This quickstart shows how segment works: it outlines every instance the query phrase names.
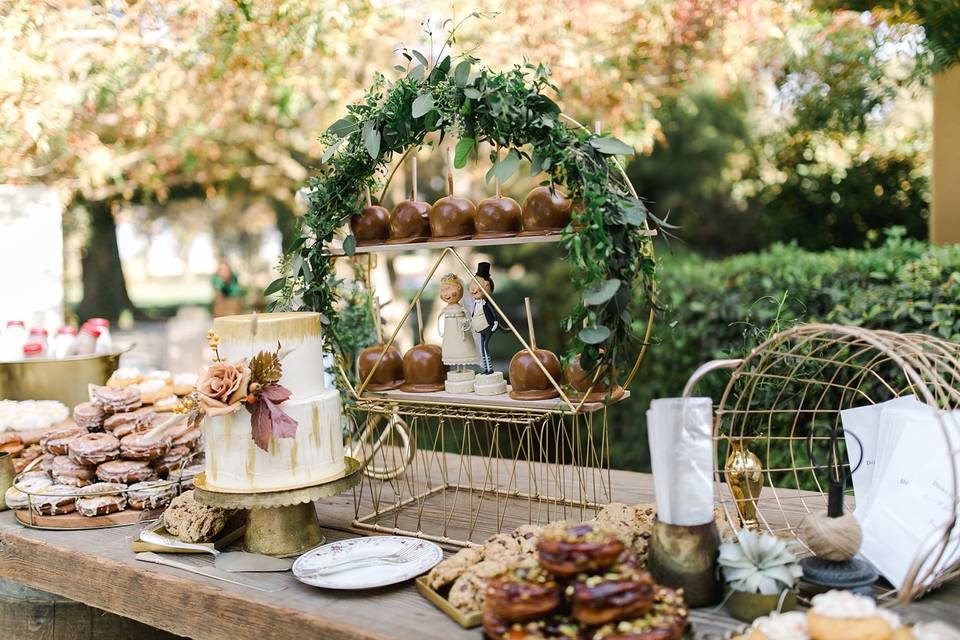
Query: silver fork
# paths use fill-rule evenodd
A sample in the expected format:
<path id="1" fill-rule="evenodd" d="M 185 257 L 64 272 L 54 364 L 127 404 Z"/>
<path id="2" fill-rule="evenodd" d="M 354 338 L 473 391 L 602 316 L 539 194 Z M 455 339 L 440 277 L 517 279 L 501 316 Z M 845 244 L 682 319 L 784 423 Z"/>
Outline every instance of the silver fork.
<path id="1" fill-rule="evenodd" d="M 418 557 L 423 553 L 423 549 L 418 545 L 410 545 L 390 554 L 342 561 L 322 568 L 300 574 L 304 578 L 310 578 L 328 575 L 346 570 L 350 570 L 383 564 L 388 565 L 402 565 Z"/>

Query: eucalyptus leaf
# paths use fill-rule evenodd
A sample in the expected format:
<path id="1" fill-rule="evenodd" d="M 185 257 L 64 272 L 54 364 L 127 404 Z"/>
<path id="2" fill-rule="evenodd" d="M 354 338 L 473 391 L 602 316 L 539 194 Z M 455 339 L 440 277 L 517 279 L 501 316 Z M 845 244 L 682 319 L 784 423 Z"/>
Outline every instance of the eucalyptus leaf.
<path id="1" fill-rule="evenodd" d="M 482 93 L 478 89 L 469 86 L 464 88 L 464 95 L 468 98 L 475 99 L 479 99 L 482 97 Z"/>
<path id="2" fill-rule="evenodd" d="M 412 117 L 417 118 L 422 117 L 433 109 L 435 104 L 433 95 L 429 93 L 422 93 L 414 101 L 412 105 Z"/>
<path id="3" fill-rule="evenodd" d="M 291 266 L 290 271 L 291 276 L 295 278 L 299 276 L 300 274 L 303 263 L 303 255 L 297 252 L 294 256 L 291 262 Z"/>
<path id="4" fill-rule="evenodd" d="M 357 119 L 352 116 L 348 116 L 338 120 L 328 127 L 327 133 L 340 138 L 347 137 L 358 129 Z"/>
<path id="5" fill-rule="evenodd" d="M 458 141 L 455 148 L 454 167 L 458 169 L 465 167 L 470 153 L 476 144 L 476 142 L 473 138 L 465 137 Z"/>
<path id="6" fill-rule="evenodd" d="M 599 152 L 606 155 L 624 155 L 631 156 L 635 155 L 635 150 L 630 146 L 618 139 L 613 137 L 595 137 L 590 140 L 590 145 Z"/>
<path id="7" fill-rule="evenodd" d="M 344 253 L 348 256 L 352 256 L 355 254 L 356 246 L 356 239 L 354 235 L 349 235 L 344 238 L 343 243 L 343 249 Z"/>
<path id="8" fill-rule="evenodd" d="M 646 208 L 638 201 L 633 201 L 623 209 L 622 214 L 624 222 L 629 225 L 638 227 L 643 225 L 646 219 Z"/>
<path id="9" fill-rule="evenodd" d="M 488 172 L 487 181 L 495 177 L 502 184 L 511 178 L 517 170 L 519 166 L 520 156 L 516 149 L 510 149 L 506 156 L 497 161 Z"/>
<path id="10" fill-rule="evenodd" d="M 425 67 L 429 66 L 429 62 L 425 55 L 420 52 L 416 50 L 411 50 L 412 55 Z"/>
<path id="11" fill-rule="evenodd" d="M 618 279 L 608 279 L 585 291 L 583 298 L 584 304 L 588 306 L 599 306 L 609 301 L 617 292 L 621 286 L 621 281 Z"/>
<path id="12" fill-rule="evenodd" d="M 273 281 L 268 285 L 264 291 L 264 296 L 269 296 L 282 290 L 285 284 L 286 279 L 282 277 Z"/>
<path id="13" fill-rule="evenodd" d="M 471 67 L 471 61 L 464 59 L 456 66 L 454 74 L 455 84 L 459 87 L 465 87 L 468 81 Z"/>
<path id="14" fill-rule="evenodd" d="M 371 158 L 376 159 L 379 157 L 381 138 L 380 131 L 376 127 L 374 121 L 369 121 L 364 124 L 362 136 L 365 148 Z"/>
<path id="15" fill-rule="evenodd" d="M 324 152 L 321 157 L 321 163 L 327 163 L 337 150 L 346 140 L 346 138 L 340 138 L 340 139 L 328 147 Z"/>
<path id="16" fill-rule="evenodd" d="M 578 336 L 583 343 L 591 345 L 600 344 L 604 342 L 610 337 L 611 333 L 610 329 L 605 326 L 600 325 L 598 326 L 588 327 L 581 329 Z"/>
<path id="17" fill-rule="evenodd" d="M 425 72 L 426 67 L 422 64 L 417 64 L 409 71 L 408 78 L 415 81 L 419 81 L 423 79 Z"/>

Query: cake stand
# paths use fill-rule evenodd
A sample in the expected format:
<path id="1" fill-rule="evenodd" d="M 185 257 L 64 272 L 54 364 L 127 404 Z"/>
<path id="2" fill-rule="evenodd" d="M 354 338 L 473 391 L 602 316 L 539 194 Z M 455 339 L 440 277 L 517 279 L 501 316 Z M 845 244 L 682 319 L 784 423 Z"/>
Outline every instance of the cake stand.
<path id="1" fill-rule="evenodd" d="M 345 470 L 333 478 L 316 484 L 294 489 L 278 491 L 239 493 L 224 492 L 207 486 L 204 472 L 194 477 L 195 499 L 205 505 L 229 509 L 244 509 L 249 511 L 244 541 L 245 551 L 280 557 L 296 556 L 323 543 L 324 538 L 313 502 L 342 493 L 356 486 L 362 479 L 362 465 L 352 457 L 345 457 Z"/>

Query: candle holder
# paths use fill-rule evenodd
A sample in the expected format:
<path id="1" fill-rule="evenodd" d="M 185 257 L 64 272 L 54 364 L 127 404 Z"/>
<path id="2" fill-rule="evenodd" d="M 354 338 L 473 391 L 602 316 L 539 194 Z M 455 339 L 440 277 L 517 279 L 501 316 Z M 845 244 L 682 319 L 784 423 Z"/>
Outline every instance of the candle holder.
<path id="1" fill-rule="evenodd" d="M 720 539 L 715 520 L 698 526 L 672 525 L 656 519 L 649 543 L 648 568 L 656 582 L 676 589 L 681 587 L 684 591 L 684 600 L 691 607 L 702 607 L 719 603 L 723 596 L 723 588 L 717 571 L 717 561 Z"/>

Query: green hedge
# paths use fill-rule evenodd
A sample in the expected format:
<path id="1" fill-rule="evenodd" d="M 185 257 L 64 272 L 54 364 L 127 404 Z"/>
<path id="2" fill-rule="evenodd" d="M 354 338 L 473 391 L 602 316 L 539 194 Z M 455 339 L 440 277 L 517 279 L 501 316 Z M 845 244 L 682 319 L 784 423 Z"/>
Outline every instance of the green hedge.
<path id="1" fill-rule="evenodd" d="M 746 254 L 716 261 L 693 257 L 662 256 L 661 288 L 666 311 L 659 316 L 656 338 L 632 388 L 634 399 L 611 411 L 611 450 L 615 468 L 649 469 L 644 413 L 651 399 L 679 395 L 691 371 L 708 359 L 740 356 L 768 332 L 800 322 L 823 321 L 905 332 L 925 332 L 960 342 L 960 245 L 937 247 L 904 237 L 899 230 L 888 232 L 884 245 L 866 250 L 837 249 L 820 253 L 809 252 L 792 245 L 776 245 L 760 253 Z M 726 380 L 722 372 L 714 375 L 697 390 L 718 399 Z"/>

